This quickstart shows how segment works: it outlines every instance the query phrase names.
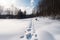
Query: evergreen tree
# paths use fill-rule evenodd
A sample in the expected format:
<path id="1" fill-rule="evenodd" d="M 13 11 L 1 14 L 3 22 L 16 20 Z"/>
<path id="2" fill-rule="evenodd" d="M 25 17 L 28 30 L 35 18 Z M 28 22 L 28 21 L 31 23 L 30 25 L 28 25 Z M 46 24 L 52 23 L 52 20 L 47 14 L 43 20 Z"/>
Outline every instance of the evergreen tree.
<path id="1" fill-rule="evenodd" d="M 23 11 L 22 13 L 21 8 L 18 12 L 17 16 L 19 17 L 17 18 L 23 18 Z"/>

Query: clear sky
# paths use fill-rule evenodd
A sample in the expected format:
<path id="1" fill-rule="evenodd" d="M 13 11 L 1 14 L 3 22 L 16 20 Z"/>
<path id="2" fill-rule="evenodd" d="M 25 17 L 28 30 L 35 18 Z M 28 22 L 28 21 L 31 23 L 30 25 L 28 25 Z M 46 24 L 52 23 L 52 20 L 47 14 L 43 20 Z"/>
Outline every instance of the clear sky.
<path id="1" fill-rule="evenodd" d="M 13 4 L 14 5 L 22 10 L 22 11 L 27 10 L 27 14 L 30 14 L 31 13 L 34 6 L 36 6 L 39 0 L 0 0 L 0 5 L 5 5 L 3 6 L 8 7 Z"/>

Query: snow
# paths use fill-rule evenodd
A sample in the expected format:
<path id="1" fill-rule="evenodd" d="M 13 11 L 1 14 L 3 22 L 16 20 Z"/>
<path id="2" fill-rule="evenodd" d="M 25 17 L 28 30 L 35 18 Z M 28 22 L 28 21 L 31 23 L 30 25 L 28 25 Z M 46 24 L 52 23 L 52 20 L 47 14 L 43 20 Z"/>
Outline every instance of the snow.
<path id="1" fill-rule="evenodd" d="M 22 19 L 0 19 L 0 40 L 60 40 L 60 20 L 53 20 L 47 17 L 37 17 L 37 20 L 35 20 L 36 18 Z M 27 34 L 29 39 L 25 38 L 27 37 Z M 30 35 L 29 36 L 29 34 L 30 34 Z"/>
<path id="2" fill-rule="evenodd" d="M 40 40 L 54 40 L 54 37 L 52 36 L 53 35 L 48 32 L 44 31 L 38 31 L 38 35 L 39 33 L 38 38 Z"/>
<path id="3" fill-rule="evenodd" d="M 29 24 L 30 21 L 29 20 L 25 20 L 21 21 L 23 20 L 13 19 L 0 19 L 0 36 L 5 35 L 11 35 L 15 34 L 13 35 L 19 34 L 23 34 L 25 29 L 27 29 L 25 28 L 29 26 Z"/>
<path id="4" fill-rule="evenodd" d="M 38 21 L 34 21 L 35 19 L 33 19 L 33 24 L 37 34 L 41 36 L 39 36 L 40 37 L 40 40 L 41 40 L 41 37 L 42 37 L 42 40 L 44 40 L 44 36 L 46 38 L 47 37 L 47 39 L 46 40 L 50 40 L 51 39 L 51 40 L 60 40 L 60 21 L 59 20 L 53 20 L 45 17 L 41 17 L 41 18 L 38 17 L 37 19 L 38 19 Z M 53 37 L 48 39 L 48 35 L 47 34 L 53 35 L 49 37 Z M 46 33 L 47 31 L 48 33 Z M 45 32 L 44 31 L 45 31 Z M 43 33 L 44 33 L 44 34 Z"/>

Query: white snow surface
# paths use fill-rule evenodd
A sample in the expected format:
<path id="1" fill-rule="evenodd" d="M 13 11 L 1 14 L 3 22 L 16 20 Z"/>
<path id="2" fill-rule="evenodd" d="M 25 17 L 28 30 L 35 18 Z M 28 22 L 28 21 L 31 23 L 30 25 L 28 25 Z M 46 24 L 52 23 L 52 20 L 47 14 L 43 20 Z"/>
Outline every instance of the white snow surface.
<path id="1" fill-rule="evenodd" d="M 37 21 L 36 19 L 35 21 L 36 18 L 24 19 L 0 19 L 0 40 L 27 40 L 25 35 L 26 35 L 25 30 L 27 30 L 28 27 L 31 26 L 33 31 L 35 31 L 35 34 L 37 34 L 37 37 L 32 36 L 31 40 L 33 40 L 37 38 L 39 40 L 60 40 L 60 20 L 53 20 L 47 17 L 48 18 L 44 17 L 37 17 Z M 25 37 L 24 38 L 20 38 L 21 35 L 24 35 Z M 32 31 L 31 33 L 33 33 Z"/>
<path id="2" fill-rule="evenodd" d="M 24 21 L 26 20 L 21 21 L 23 20 L 13 19 L 1 19 L 0 22 L 0 33 L 1 35 L 6 34 L 12 34 L 17 33 L 15 34 L 19 33 L 23 32 L 22 31 L 26 29 L 27 26 L 28 28 L 29 24 L 29 20 Z"/>
<path id="3" fill-rule="evenodd" d="M 36 19 L 38 19 L 37 22 L 34 18 L 33 20 L 33 24 L 37 34 L 38 34 L 39 38 L 38 36 L 39 40 L 60 40 L 60 20 L 53 20 L 49 18 L 43 17 L 39 18 Z M 34 20 L 35 20 L 35 21 L 34 22 Z"/>

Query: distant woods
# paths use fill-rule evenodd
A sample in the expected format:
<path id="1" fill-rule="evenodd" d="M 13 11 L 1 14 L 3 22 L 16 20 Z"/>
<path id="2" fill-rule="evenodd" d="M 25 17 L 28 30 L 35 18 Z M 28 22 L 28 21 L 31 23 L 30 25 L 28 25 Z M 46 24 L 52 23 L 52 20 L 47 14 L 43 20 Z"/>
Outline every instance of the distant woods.
<path id="1" fill-rule="evenodd" d="M 26 10 L 22 11 L 23 10 L 19 9 L 12 5 L 10 8 L 5 8 L 2 6 L 0 6 L 0 19 L 18 19 L 31 18 L 35 16 L 31 14 L 29 15 L 27 15 L 27 11 Z"/>
<path id="2" fill-rule="evenodd" d="M 55 17 L 59 17 L 60 15 L 60 0 L 41 0 L 36 7 L 37 12 L 35 13 L 39 15 L 37 16 L 46 16 Z"/>
<path id="3" fill-rule="evenodd" d="M 26 9 L 23 13 L 21 10 L 22 9 L 18 9 L 12 5 L 11 8 L 5 9 L 3 8 L 5 7 L 0 6 L 0 18 L 18 18 L 16 19 L 25 18 L 29 18 L 36 17 L 40 16 L 47 17 L 59 18 L 60 20 L 60 0 L 40 0 L 35 8 L 33 8 L 32 13 L 30 15 L 26 15 L 27 11 L 26 13 Z"/>
<path id="4" fill-rule="evenodd" d="M 17 14 L 17 18 L 20 19 L 21 18 L 25 18 L 26 16 L 26 11 L 22 12 L 21 9 L 20 9 Z"/>

